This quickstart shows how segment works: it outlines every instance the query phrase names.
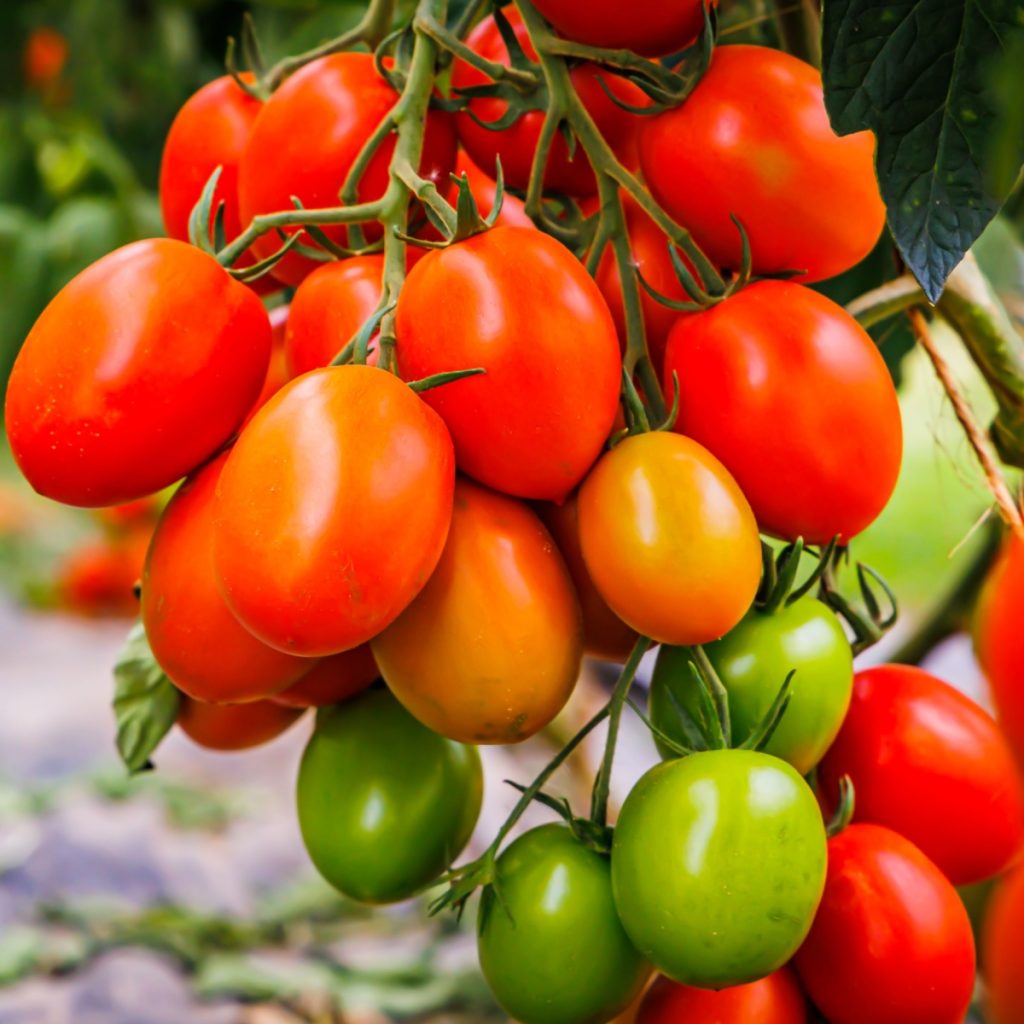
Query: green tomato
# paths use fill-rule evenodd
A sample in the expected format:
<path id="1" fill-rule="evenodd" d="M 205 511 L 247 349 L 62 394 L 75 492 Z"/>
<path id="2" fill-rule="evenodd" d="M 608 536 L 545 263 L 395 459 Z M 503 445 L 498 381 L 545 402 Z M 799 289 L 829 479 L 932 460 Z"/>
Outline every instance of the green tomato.
<path id="1" fill-rule="evenodd" d="M 762 978 L 786 963 L 805 939 L 823 891 L 826 867 L 826 834 L 819 807 L 807 783 L 786 762 L 761 752 L 716 749 L 658 765 L 641 778 L 624 803 L 614 835 L 612 855 L 613 892 L 620 919 L 634 945 L 663 973 L 679 982 L 701 988 L 721 988 Z"/>
<path id="2" fill-rule="evenodd" d="M 297 786 L 298 817 L 303 839 L 313 863 L 326 880 L 345 895 L 368 903 L 387 903 L 407 898 L 437 878 L 463 849 L 478 817 L 482 798 L 482 770 L 478 750 L 433 733 L 409 714 L 387 690 L 379 689 L 319 712 L 316 727 L 302 757 Z"/>
<path id="3" fill-rule="evenodd" d="M 520 1024 L 600 1024 L 613 1018 L 640 993 L 652 969 L 629 940 L 619 920 L 612 897 L 609 859 L 581 843 L 565 825 L 551 824 L 532 829 L 513 842 L 497 860 L 495 883 L 484 890 L 478 917 L 478 946 L 481 968 L 500 1005 Z"/>
<path id="4" fill-rule="evenodd" d="M 703 647 L 728 693 L 733 743 L 739 745 L 758 725 L 776 697 L 788 673 L 793 670 L 787 709 L 764 750 L 791 763 L 801 774 L 806 774 L 818 763 L 838 733 L 851 701 L 853 678 L 852 649 L 835 614 L 815 598 L 803 598 L 770 614 L 752 609 L 736 627 L 719 640 Z M 692 656 L 690 648 L 663 646 L 658 656 L 650 690 L 649 709 L 653 724 L 670 738 L 686 745 L 686 734 L 680 722 L 682 706 L 692 717 L 698 713 L 697 684 L 690 667 Z M 661 742 L 658 748 L 665 759 L 678 756 Z"/>

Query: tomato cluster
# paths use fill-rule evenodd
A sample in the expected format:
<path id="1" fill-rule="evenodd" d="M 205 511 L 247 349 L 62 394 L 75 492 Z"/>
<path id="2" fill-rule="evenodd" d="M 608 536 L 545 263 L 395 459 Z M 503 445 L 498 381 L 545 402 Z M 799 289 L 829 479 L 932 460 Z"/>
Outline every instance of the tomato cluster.
<path id="1" fill-rule="evenodd" d="M 139 500 L 180 481 L 147 546 L 140 611 L 152 657 L 178 692 L 180 729 L 210 749 L 237 750 L 273 739 L 314 706 L 320 709 L 298 773 L 298 820 L 312 863 L 342 894 L 374 904 L 402 900 L 447 877 L 451 904 L 483 885 L 477 928 L 481 966 L 501 1005 L 522 1024 L 599 1024 L 637 1001 L 655 969 L 662 975 L 639 1006 L 637 1021 L 807 1021 L 810 1000 L 835 1024 L 955 1024 L 973 993 L 975 946 L 955 888 L 1003 871 L 1024 839 L 1024 801 L 1010 750 L 990 716 L 924 671 L 888 665 L 854 674 L 853 656 L 867 635 L 833 585 L 839 555 L 885 508 L 900 469 L 902 437 L 897 393 L 874 342 L 848 313 L 804 284 L 848 270 L 871 250 L 884 224 L 869 133 L 839 139 L 830 129 L 817 71 L 793 57 L 761 46 L 722 46 L 689 96 L 666 104 L 599 58 L 561 62 L 585 129 L 604 138 L 598 149 L 550 132 L 542 95 L 530 102 L 495 84 L 514 69 L 522 83 L 556 29 L 571 42 L 664 54 L 691 44 L 706 22 L 701 3 L 655 2 L 623 19 L 624 4 L 545 1 L 519 11 L 486 16 L 453 49 L 451 78 L 427 79 L 415 146 L 407 146 L 415 77 L 399 56 L 343 51 L 309 60 L 278 84 L 265 76 L 216 79 L 187 101 L 168 133 L 159 185 L 168 238 L 140 241 L 102 258 L 57 294 L 27 337 L 10 379 L 5 422 L 17 464 L 40 494 L 87 508 Z M 648 723 L 664 760 L 639 779 L 610 830 L 606 799 L 614 729 L 589 816 L 530 829 L 502 850 L 504 836 L 547 778 L 538 780 L 482 859 L 449 872 L 477 823 L 483 785 L 479 745 L 519 743 L 548 726 L 571 697 L 585 652 L 626 665 L 603 716 L 616 724 L 642 653 L 658 644 Z M 818 567 L 797 587 L 799 556 L 806 550 Z M 991 663 L 1013 667 L 992 640 Z"/>

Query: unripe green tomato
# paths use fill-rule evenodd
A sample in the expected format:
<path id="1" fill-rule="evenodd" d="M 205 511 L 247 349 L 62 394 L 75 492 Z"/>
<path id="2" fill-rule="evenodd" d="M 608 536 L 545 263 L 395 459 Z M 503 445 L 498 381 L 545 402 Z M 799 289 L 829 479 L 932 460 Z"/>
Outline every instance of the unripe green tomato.
<path id="1" fill-rule="evenodd" d="M 806 774 L 818 763 L 838 733 L 850 704 L 853 681 L 852 650 L 837 616 L 819 600 L 806 597 L 768 614 L 753 608 L 738 625 L 721 639 L 705 645 L 704 650 L 728 692 L 733 744 L 740 744 L 759 725 L 778 693 L 788 673 L 793 670 L 788 706 L 764 750 L 789 762 L 801 774 Z M 658 656 L 649 697 L 649 711 L 654 725 L 670 738 L 688 746 L 680 720 L 680 706 L 699 722 L 698 684 L 690 667 L 692 656 L 690 648 L 663 646 Z M 678 756 L 661 742 L 658 749 L 665 759 Z"/>
<path id="2" fill-rule="evenodd" d="M 324 878 L 346 896 L 369 903 L 388 903 L 407 898 L 438 877 L 463 849 L 477 820 L 482 800 L 482 767 L 477 749 L 443 738 L 418 722 L 385 690 L 372 690 L 341 705 L 322 709 L 302 759 L 297 786 L 298 817 L 303 839 L 312 862 Z"/>
<path id="3" fill-rule="evenodd" d="M 564 824 L 549 824 L 528 831 L 511 844 L 497 861 L 495 883 L 484 890 L 478 916 L 478 952 L 483 973 L 502 1007 L 520 1024 L 604 1024 L 638 997 L 652 969 L 630 942 L 618 918 L 612 896 L 609 859 L 581 843 Z"/>
<path id="4" fill-rule="evenodd" d="M 716 989 L 761 979 L 787 962 L 807 935 L 823 891 L 826 868 L 826 834 L 820 810 L 808 785 L 789 764 L 767 754 L 743 750 L 705 751 L 656 766 L 641 778 L 625 801 L 614 834 L 612 857 L 613 894 L 621 922 L 634 945 L 664 974 L 686 985 Z"/>

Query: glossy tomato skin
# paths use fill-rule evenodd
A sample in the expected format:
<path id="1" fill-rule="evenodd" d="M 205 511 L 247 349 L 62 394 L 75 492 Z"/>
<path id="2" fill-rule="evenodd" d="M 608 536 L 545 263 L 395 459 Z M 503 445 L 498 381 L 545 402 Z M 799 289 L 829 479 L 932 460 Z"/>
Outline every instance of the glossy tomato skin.
<path id="1" fill-rule="evenodd" d="M 238 165 L 253 125 L 263 106 L 261 101 L 245 92 L 228 74 L 206 84 L 188 99 L 177 114 L 167 135 L 162 156 L 159 181 L 159 198 L 165 229 L 169 237 L 189 242 L 189 218 L 209 179 L 218 166 L 222 169 L 213 199 L 213 209 L 223 202 L 223 223 L 226 240 L 233 240 L 242 230 L 238 198 Z"/>
<path id="2" fill-rule="evenodd" d="M 658 978 L 643 998 L 636 1017 L 636 1024 L 745 1024 L 808 1024 L 807 1002 L 791 970 L 783 968 L 758 980 L 718 991 L 694 988 L 677 983 L 664 976 Z"/>
<path id="3" fill-rule="evenodd" d="M 217 490 L 214 545 L 216 571 L 227 603 L 242 623 L 264 642 L 285 652 L 307 656 L 335 654 L 366 642 L 393 621 L 425 584 L 440 557 L 450 522 L 455 469 L 451 441 L 439 417 L 399 378 L 374 367 L 353 365 L 315 370 L 291 382 L 260 410 L 243 432 L 227 460 Z"/>
<path id="4" fill-rule="evenodd" d="M 397 101 L 397 94 L 375 69 L 372 54 L 344 52 L 314 60 L 291 76 L 266 102 L 253 127 L 239 166 L 239 199 L 243 224 L 257 214 L 293 209 L 292 196 L 297 196 L 305 208 L 335 207 L 344 181 L 363 145 Z M 441 111 L 429 111 L 420 174 L 436 183 L 445 183 L 455 160 L 455 133 L 448 115 Z M 360 202 L 377 200 L 387 188 L 388 168 L 395 144 L 393 135 L 379 146 L 362 177 L 358 195 Z M 286 284 L 295 285 L 320 264 L 293 251 L 274 267 L 274 276 Z M 253 243 L 254 252 L 266 258 L 281 245 L 274 232 Z M 323 231 L 335 241 L 343 242 L 347 234 L 342 226 L 324 226 Z"/>
<path id="5" fill-rule="evenodd" d="M 582 653 L 582 628 L 579 607 L 566 566 L 539 518 L 524 504 L 461 479 L 456 484 L 451 527 L 442 557 L 428 583 L 399 618 L 372 641 L 372 649 L 385 679 L 395 696 L 425 725 L 447 737 L 469 743 L 513 743 L 523 741 L 552 720 L 568 699 L 579 675 Z"/>
<path id="6" fill-rule="evenodd" d="M 655 199 L 687 229 L 714 263 L 737 270 L 741 261 L 741 236 L 729 216 L 735 214 L 749 236 L 754 274 L 767 274 L 790 270 L 806 271 L 804 282 L 831 277 L 855 265 L 871 251 L 885 224 L 885 211 L 873 169 L 874 137 L 868 130 L 840 138 L 832 131 L 824 103 L 820 73 L 810 65 L 779 50 L 747 45 L 717 47 L 708 71 L 681 106 L 644 120 L 639 143 L 641 167 Z"/>
<path id="7" fill-rule="evenodd" d="M 760 541 L 752 512 L 739 488 L 718 461 L 696 443 L 673 433 L 656 432 L 628 437 L 603 456 L 584 482 L 579 493 L 579 531 L 583 557 L 595 586 L 614 613 L 639 633 L 660 642 L 682 645 L 704 643 L 722 636 L 740 621 L 754 600 L 761 569 Z"/>
<path id="8" fill-rule="evenodd" d="M 624 663 L 638 638 L 636 633 L 612 612 L 592 581 L 584 561 L 580 543 L 578 515 L 578 494 L 573 493 L 560 505 L 549 503 L 537 504 L 537 511 L 562 555 L 575 587 L 582 614 L 585 652 L 595 657 Z"/>
<path id="9" fill-rule="evenodd" d="M 1013 755 L 993 719 L 971 699 L 928 673 L 910 666 L 884 665 L 858 672 L 850 711 L 837 738 L 820 766 L 819 783 L 826 798 L 838 791 L 839 778 L 849 774 L 856 790 L 856 820 L 884 825 L 909 839 L 944 872 L 954 885 L 975 883 L 1000 872 L 1016 854 L 1024 841 L 1024 798 Z"/>
<path id="10" fill-rule="evenodd" d="M 634 266 L 645 281 L 660 294 L 675 301 L 690 301 L 676 273 L 669 251 L 666 236 L 632 200 L 625 200 L 626 223 Z M 655 299 L 640 285 L 640 298 L 649 354 L 656 373 L 661 375 L 668 336 L 680 314 Z M 610 246 L 599 263 L 596 280 L 611 309 L 621 344 L 626 345 L 626 327 L 619 269 L 613 252 Z"/>
<path id="11" fill-rule="evenodd" d="M 760 979 L 786 963 L 806 936 L 823 890 L 826 865 L 825 828 L 812 791 L 790 765 L 767 754 L 743 750 L 707 751 L 658 765 L 642 777 L 624 802 L 615 831 L 612 852 L 612 881 L 616 905 L 623 924 L 634 944 L 660 971 L 676 981 L 702 988 L 722 988 Z"/>
<path id="12" fill-rule="evenodd" d="M 460 142 L 471 159 L 487 176 L 496 177 L 496 160 L 499 156 L 506 185 L 525 190 L 544 117 L 544 110 L 527 111 L 506 129 L 495 131 L 480 125 L 466 112 L 457 114 L 456 123 Z M 584 63 L 571 70 L 572 84 L 609 145 L 634 164 L 637 133 L 641 116 L 630 113 L 615 104 L 601 86 L 601 77 L 620 100 L 638 106 L 646 105 L 647 97 L 639 88 L 621 78 L 603 74 L 597 65 Z M 597 187 L 593 172 L 579 145 L 571 158 L 565 140 L 558 136 L 552 144 L 544 176 L 545 189 L 573 196 L 593 195 Z M 489 60 L 508 66 L 509 56 L 495 19 L 491 15 L 481 21 L 465 39 L 472 50 Z M 474 97 L 467 108 L 484 123 L 498 121 L 507 111 L 507 102 L 495 97 Z M 460 59 L 453 64 L 452 83 L 454 91 L 491 83 L 484 73 Z M 502 10 L 528 58 L 537 59 L 521 17 L 514 7 L 507 7 Z"/>
<path id="13" fill-rule="evenodd" d="M 300 765 L 297 789 L 299 823 L 310 858 L 323 877 L 345 895 L 369 903 L 391 903 L 408 897 L 436 878 L 450 865 L 468 840 L 481 808 L 482 772 L 478 751 L 439 736 L 415 720 L 386 690 L 372 690 L 340 706 L 322 710 Z"/>
<path id="14" fill-rule="evenodd" d="M 493 210 L 497 192 L 497 184 L 495 180 L 479 168 L 461 148 L 457 156 L 454 174 L 459 177 L 465 176 L 478 207 L 479 212 L 485 217 L 489 216 Z M 501 209 L 494 226 L 534 228 L 534 224 L 526 212 L 523 201 L 504 190 Z M 457 188 L 452 188 L 450 200 L 454 203 L 458 193 Z"/>
<path id="15" fill-rule="evenodd" d="M 533 229 L 496 228 L 424 256 L 411 271 L 399 298 L 397 311 L 398 361 L 404 379 L 415 380 L 446 370 L 481 367 L 487 372 L 424 392 L 423 399 L 438 412 L 452 433 L 459 469 L 485 485 L 518 497 L 560 501 L 573 489 L 597 457 L 612 428 L 618 404 L 621 359 L 611 317 L 598 288 L 569 250 L 547 235 Z"/>
<path id="16" fill-rule="evenodd" d="M 39 493 L 67 504 L 91 507 L 117 504 L 141 498 L 175 482 L 210 456 L 237 429 L 260 391 L 270 358 L 271 333 L 266 311 L 252 292 L 229 276 L 212 257 L 187 244 L 167 239 L 147 239 L 122 247 L 97 261 L 67 284 L 47 306 L 28 335 L 11 372 L 6 399 L 6 431 L 14 456 L 25 477 Z"/>
<path id="17" fill-rule="evenodd" d="M 1024 1019 L 1024 943 L 1020 942 L 1024 926 L 1024 869 L 1019 868 L 997 884 L 986 915 L 981 944 L 981 972 L 985 982 L 985 999 L 986 1019 L 995 1024 L 1011 1024 Z"/>
<path id="18" fill-rule="evenodd" d="M 482 895 L 478 917 L 478 951 L 484 976 L 503 1009 L 520 1024 L 585 1024 L 608 1021 L 637 998 L 652 969 L 631 944 L 620 923 L 613 902 L 608 858 L 584 845 L 562 824 L 547 824 L 524 833 L 504 851 L 497 861 L 495 882 L 501 897 L 489 885 Z"/>
<path id="19" fill-rule="evenodd" d="M 381 675 L 368 645 L 362 645 L 353 649 L 320 660 L 295 683 L 286 689 L 275 694 L 271 699 L 276 703 L 291 707 L 322 707 L 343 702 L 367 689 Z"/>
<path id="20" fill-rule="evenodd" d="M 210 750 L 225 752 L 236 752 L 265 744 L 278 736 L 294 724 L 302 714 L 301 709 L 286 708 L 267 700 L 263 700 L 240 704 L 210 704 L 193 700 L 183 694 L 176 724 L 195 744 Z"/>
<path id="21" fill-rule="evenodd" d="M 715 308 L 679 318 L 669 337 L 664 369 L 665 388 L 671 395 L 673 371 L 681 384 L 676 430 L 706 446 L 731 472 L 751 504 L 761 530 L 789 540 L 802 536 L 807 543 L 826 543 L 837 534 L 847 542 L 869 525 L 884 508 L 896 484 L 902 458 L 902 426 L 897 394 L 879 351 L 867 333 L 837 304 L 803 286 L 784 281 L 762 281 L 747 287 Z"/>
<path id="22" fill-rule="evenodd" d="M 196 700 L 212 703 L 231 703 L 265 698 L 297 682 L 316 663 L 268 647 L 244 628 L 230 611 L 219 590 L 214 568 L 214 503 L 216 487 L 227 458 L 226 452 L 191 476 L 174 495 L 160 519 L 147 556 L 142 583 L 142 616 L 151 649 L 162 669 L 179 689 Z"/>
<path id="23" fill-rule="evenodd" d="M 976 653 L 989 685 L 998 721 L 1020 765 L 1024 767 L 1024 641 L 1020 626 L 1024 602 L 1024 543 L 1010 536 L 1005 542 L 999 556 L 990 570 L 980 595 L 974 622 L 974 644 Z"/>
<path id="24" fill-rule="evenodd" d="M 975 971 L 973 938 L 967 914 L 956 893 L 939 869 L 909 841 L 882 826 L 854 823 L 829 841 L 828 876 L 825 892 L 809 936 L 793 961 L 805 991 L 832 1024 L 961 1024 L 972 995 Z"/>
<path id="25" fill-rule="evenodd" d="M 840 729 L 849 706 L 853 685 L 853 659 L 849 642 L 835 614 L 822 603 L 809 596 L 769 614 L 753 608 L 736 627 L 719 640 L 704 646 L 704 650 L 728 693 L 733 742 L 739 744 L 758 728 L 790 671 L 794 672 L 789 691 L 789 705 L 764 750 L 787 761 L 804 776 L 819 762 Z M 651 719 L 661 732 L 685 745 L 687 736 L 681 724 L 680 706 L 699 722 L 698 685 L 692 673 L 693 655 L 689 648 L 665 646 L 659 652 L 649 697 Z M 668 747 L 658 746 L 665 758 L 677 756 Z"/>
<path id="26" fill-rule="evenodd" d="M 374 313 L 380 301 L 383 255 L 371 254 L 323 264 L 304 279 L 293 296 L 285 341 L 285 359 L 291 377 L 328 365 Z"/>

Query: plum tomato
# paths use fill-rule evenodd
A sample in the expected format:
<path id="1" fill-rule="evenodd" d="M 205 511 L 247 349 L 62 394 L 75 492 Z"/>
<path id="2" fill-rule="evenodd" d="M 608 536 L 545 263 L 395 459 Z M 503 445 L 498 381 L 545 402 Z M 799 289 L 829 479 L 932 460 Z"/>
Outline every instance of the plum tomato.
<path id="1" fill-rule="evenodd" d="M 582 553 L 594 585 L 616 615 L 641 634 L 662 643 L 685 645 L 704 643 L 723 635 L 740 621 L 755 597 L 761 570 L 761 548 L 756 523 L 747 501 L 724 467 L 700 445 L 675 433 L 653 432 L 626 438 L 600 459 L 579 491 L 579 530 Z"/>
<path id="2" fill-rule="evenodd" d="M 709 69 L 682 105 L 645 120 L 639 136 L 640 167 L 655 199 L 690 232 L 711 260 L 724 268 L 740 269 L 742 236 L 730 217 L 738 218 L 748 236 L 755 275 L 803 270 L 806 282 L 829 278 L 855 265 L 872 250 L 885 224 L 885 209 L 874 172 L 874 135 L 868 130 L 839 138 L 832 130 L 824 101 L 820 73 L 812 66 L 780 50 L 750 45 L 729 45 L 716 48 Z"/>
<path id="3" fill-rule="evenodd" d="M 482 367 L 486 372 L 424 392 L 423 399 L 438 412 L 452 433 L 459 469 L 483 484 L 518 497 L 561 501 L 578 483 L 599 454 L 611 430 L 618 406 L 621 366 L 614 325 L 605 302 L 593 280 L 569 250 L 546 234 L 526 228 L 495 228 L 424 256 L 410 272 L 397 304 L 397 359 L 404 379 L 415 380 L 443 371 Z"/>
<path id="4" fill-rule="evenodd" d="M 793 671 L 789 692 L 789 704 L 764 750 L 787 761 L 802 775 L 806 775 L 820 760 L 838 732 L 849 706 L 853 684 L 852 650 L 837 616 L 823 603 L 807 596 L 790 605 L 769 613 L 754 609 L 724 637 L 705 646 L 704 651 L 727 691 L 734 744 L 743 742 L 756 728 L 770 708 L 788 674 Z M 682 712 L 699 722 L 698 683 L 692 672 L 693 656 L 690 649 L 664 645 L 658 655 L 649 697 L 651 721 L 668 737 L 686 745 L 686 733 L 681 723 Z M 664 757 L 675 756 L 668 747 L 659 747 Z"/>
<path id="5" fill-rule="evenodd" d="M 756 981 L 787 963 L 809 930 L 824 887 L 826 867 L 826 835 L 820 811 L 811 789 L 789 764 L 767 754 L 744 750 L 713 750 L 654 766 L 644 775 L 625 799 L 614 834 L 612 853 L 612 879 L 615 902 L 624 927 L 634 944 L 660 971 L 676 981 L 701 988 L 720 988 Z"/>
<path id="6" fill-rule="evenodd" d="M 998 883 L 986 914 L 981 943 L 981 972 L 985 982 L 985 998 L 986 1020 L 994 1024 L 1016 1024 L 1024 1019 L 1024 943 L 1020 940 L 1024 930 L 1024 868 L 1018 868 Z"/>
<path id="7" fill-rule="evenodd" d="M 335 654 L 366 642 L 393 621 L 425 584 L 440 557 L 450 523 L 455 470 L 451 441 L 441 419 L 399 378 L 375 367 L 349 365 L 314 370 L 285 385 L 251 420 L 230 453 L 217 488 L 214 535 L 215 564 L 224 599 L 241 622 L 262 641 L 284 652 L 308 656 Z"/>
<path id="8" fill-rule="evenodd" d="M 808 1024 L 807 1002 L 791 970 L 783 968 L 758 980 L 718 991 L 688 987 L 663 976 L 658 978 L 642 999 L 636 1018 L 636 1024 Z"/>
<path id="9" fill-rule="evenodd" d="M 826 800 L 838 791 L 839 778 L 849 774 L 855 789 L 855 820 L 885 825 L 910 840 L 941 869 L 955 886 L 978 882 L 1003 870 L 1020 849 L 1024 838 L 1024 797 L 1012 752 L 991 716 L 964 694 L 926 672 L 910 666 L 883 665 L 857 673 L 850 709 L 838 737 L 819 767 L 818 781 Z"/>
<path id="10" fill-rule="evenodd" d="M 336 707 L 323 709 L 302 758 L 297 785 L 298 816 L 303 839 L 313 863 L 326 880 L 346 896 L 368 903 L 390 903 L 412 896 L 446 870 L 468 841 L 480 810 L 482 795 L 482 769 L 478 750 L 437 735 L 413 718 L 386 690 L 376 688 Z"/>
<path id="11" fill-rule="evenodd" d="M 39 493 L 66 504 L 93 507 L 117 504 L 144 497 L 174 483 L 212 455 L 233 434 L 251 408 L 264 382 L 271 352 L 271 327 L 261 302 L 248 288 L 236 281 L 208 254 L 174 239 L 147 239 L 127 245 L 101 258 L 65 285 L 40 315 L 20 351 L 10 375 L 6 400 L 6 430 L 12 452 L 24 476 Z"/>
<path id="12" fill-rule="evenodd" d="M 664 368 L 665 390 L 674 392 L 672 372 L 678 375 L 680 394 L 676 430 L 705 446 L 730 471 L 745 494 L 763 531 L 790 540 L 802 537 L 808 543 L 826 544 L 835 535 L 848 542 L 879 515 L 894 490 L 902 458 L 902 424 L 897 395 L 885 363 L 872 339 L 846 311 L 822 295 L 793 282 L 761 280 L 708 310 L 680 317 L 669 336 Z"/>
<path id="13" fill-rule="evenodd" d="M 268 700 L 262 700 L 239 704 L 210 704 L 182 695 L 177 720 L 178 727 L 196 744 L 207 749 L 224 752 L 236 752 L 265 744 L 280 735 L 297 721 L 302 713 L 301 709 L 283 707 Z"/>
<path id="14" fill-rule="evenodd" d="M 563 824 L 547 824 L 530 830 L 515 840 L 497 859 L 494 884 L 484 889 L 478 915 L 478 951 L 483 974 L 503 1009 L 520 1024 L 587 1024 L 609 1020 L 633 1001 L 643 989 L 652 969 L 630 942 L 621 925 L 613 901 L 608 858 L 586 846 Z"/>
<path id="15" fill-rule="evenodd" d="M 381 675 L 368 645 L 362 645 L 351 650 L 327 657 L 319 661 L 294 684 L 270 698 L 276 703 L 292 707 L 321 707 L 344 702 L 369 687 Z"/>
<path id="16" fill-rule="evenodd" d="M 371 642 L 372 649 L 387 685 L 408 710 L 433 730 L 458 741 L 474 743 L 513 743 L 524 740 L 548 723 L 563 707 L 576 684 L 582 657 L 582 627 L 577 599 L 564 562 L 539 518 L 523 503 L 460 479 L 456 483 L 451 527 L 442 557 L 428 583 L 398 619 Z"/>
<path id="17" fill-rule="evenodd" d="M 870 824 L 852 824 L 829 841 L 827 883 L 810 935 L 795 956 L 795 967 L 805 990 L 830 1024 L 962 1024 L 974 989 L 975 953 L 969 918 L 955 890 L 935 865 L 909 841 L 886 828 Z"/>

